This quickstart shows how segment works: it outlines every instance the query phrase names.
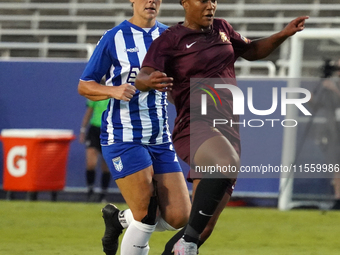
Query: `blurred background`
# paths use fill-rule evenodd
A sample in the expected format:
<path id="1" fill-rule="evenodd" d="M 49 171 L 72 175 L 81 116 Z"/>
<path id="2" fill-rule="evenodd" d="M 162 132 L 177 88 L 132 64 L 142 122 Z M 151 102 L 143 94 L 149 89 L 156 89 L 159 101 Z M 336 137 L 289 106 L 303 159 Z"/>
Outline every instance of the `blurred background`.
<path id="1" fill-rule="evenodd" d="M 77 93 L 78 80 L 101 35 L 132 15 L 131 3 L 126 0 L 16 0 L 8 1 L 0 0 L 0 129 L 72 129 L 77 139 L 70 142 L 70 148 L 67 160 L 65 187 L 58 194 L 58 200 L 79 201 L 86 201 L 85 158 L 85 146 L 77 141 L 83 115 L 86 109 L 86 100 Z M 265 37 L 281 30 L 289 22 L 297 16 L 306 15 L 310 16 L 306 23 L 306 30 L 300 33 L 308 33 L 308 38 L 300 37 L 294 42 L 290 39 L 283 43 L 281 47 L 263 61 L 250 62 L 239 59 L 236 63 L 236 73 L 240 80 L 239 85 L 244 92 L 248 86 L 258 86 L 254 98 L 255 105 L 261 109 L 269 109 L 271 102 L 272 92 L 265 83 L 270 78 L 272 82 L 268 85 L 279 87 L 289 86 L 290 79 L 303 77 L 316 80 L 311 87 L 306 86 L 312 91 L 324 75 L 326 63 L 332 68 L 338 66 L 328 60 L 337 60 L 340 56 L 340 4 L 335 0 L 219 0 L 216 17 L 226 19 L 239 33 L 250 39 Z M 278 166 L 287 159 L 289 148 L 294 152 L 287 160 L 291 163 L 296 162 L 295 147 L 304 152 L 304 157 L 299 157 L 299 164 L 310 162 L 311 158 L 318 163 L 325 163 L 325 156 L 315 135 L 318 131 L 306 134 L 310 120 L 304 118 L 304 123 L 295 135 L 289 137 L 288 144 L 283 141 L 286 135 L 282 126 L 273 128 L 266 126 L 260 129 L 242 128 L 242 165 L 252 165 L 269 164 Z M 331 179 L 296 179 L 289 176 L 292 182 L 282 184 L 279 172 L 270 178 L 239 178 L 234 194 L 234 203 L 241 205 L 277 207 L 282 193 L 289 189 L 288 201 L 314 201 L 298 205 L 329 207 L 333 196 Z M 163 0 L 158 20 L 167 25 L 175 24 L 183 19 L 182 7 L 177 0 Z M 118 190 L 112 180 L 107 201 L 123 201 Z M 0 199 L 27 199 L 27 193 L 17 192 L 9 197 L 7 192 L 1 189 Z M 3 188 L 4 152 L 0 146 L 0 187 Z M 170 104 L 169 109 L 170 125 L 173 121 L 175 116 L 174 107 Z M 38 198 L 42 200 L 50 199 L 50 192 L 40 192 Z M 314 118 L 311 122 L 328 123 L 322 114 L 318 119 Z M 283 120 L 278 108 L 271 117 Z M 188 167 L 182 163 L 183 171 L 188 172 Z M 243 119 L 252 119 L 247 112 Z M 95 187 L 99 189 L 99 177 Z M 313 190 L 319 190 L 318 194 L 313 194 Z M 293 205 L 283 208 L 291 209 Z M 298 67 L 291 64 L 298 63 Z"/>

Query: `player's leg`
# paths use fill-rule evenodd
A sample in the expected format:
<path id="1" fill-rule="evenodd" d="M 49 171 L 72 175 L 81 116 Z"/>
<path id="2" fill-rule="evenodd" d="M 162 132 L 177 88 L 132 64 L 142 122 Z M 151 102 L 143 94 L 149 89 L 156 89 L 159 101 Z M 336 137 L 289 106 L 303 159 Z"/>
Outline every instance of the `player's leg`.
<path id="1" fill-rule="evenodd" d="M 328 143 L 326 146 L 324 151 L 327 164 L 334 166 L 339 165 L 339 158 L 340 146 L 338 142 L 338 135 L 335 130 L 333 125 L 333 127 L 329 127 L 329 136 L 330 138 Z M 340 173 L 335 172 L 331 181 L 332 186 L 333 184 L 334 199 L 334 203 L 332 207 L 331 206 L 331 210 L 340 210 Z"/>
<path id="2" fill-rule="evenodd" d="M 157 227 L 159 231 L 164 230 L 170 230 L 174 231 L 184 226 L 188 221 L 191 205 L 189 193 L 186 185 L 184 177 L 182 172 L 173 172 L 175 173 L 157 174 L 154 175 L 154 179 L 157 180 L 158 191 L 159 201 L 159 208 L 161 216 L 158 222 Z"/>
<path id="3" fill-rule="evenodd" d="M 330 127 L 330 137 L 334 138 L 333 139 L 329 139 L 329 141 L 326 148 L 326 156 L 325 154 L 326 162 L 330 165 L 335 166 L 339 166 L 339 158 L 340 146 L 338 142 L 339 140 L 339 136 L 336 131 L 333 124 L 333 127 Z M 340 210 L 340 173 L 335 171 L 333 177 L 332 181 L 334 196 L 334 203 L 331 209 L 332 210 Z"/>
<path id="4" fill-rule="evenodd" d="M 93 201 L 94 199 L 94 186 L 96 173 L 95 170 L 97 164 L 98 158 L 98 153 L 95 147 L 87 147 L 86 152 L 86 181 L 88 190 L 87 193 L 87 200 L 89 201 Z"/>
<path id="5" fill-rule="evenodd" d="M 332 210 L 340 210 L 340 173 L 335 173 L 334 178 L 332 181 L 334 192 L 334 204 L 332 208 Z"/>
<path id="6" fill-rule="evenodd" d="M 153 168 L 151 166 L 138 172 L 117 180 L 115 180 L 123 196 L 133 215 L 134 219 L 128 227 L 124 235 L 121 245 L 121 255 L 128 255 L 147 254 L 149 248 L 148 245 L 148 241 L 155 228 L 156 224 L 157 198 L 155 194 L 152 177 L 153 175 Z"/>
<path id="7" fill-rule="evenodd" d="M 159 206 L 161 214 L 161 216 L 158 221 L 157 228 L 158 231 L 171 230 L 175 230 L 183 226 L 187 223 L 191 205 L 188 191 L 183 174 L 180 167 L 175 153 L 171 144 L 162 144 L 164 145 L 147 146 L 152 156 L 154 169 L 158 173 L 154 175 L 154 179 L 156 180 L 157 184 Z M 131 227 L 129 226 L 127 231 L 123 237 L 127 237 L 127 233 Z M 124 214 L 125 214 L 130 210 L 126 210 Z M 129 207 L 132 211 L 133 208 Z"/>
<path id="8" fill-rule="evenodd" d="M 187 223 L 191 206 L 188 190 L 182 172 L 172 172 L 174 173 L 159 174 L 155 174 L 154 178 L 157 182 L 159 207 L 162 214 L 157 219 L 158 222 L 155 231 L 164 231 L 168 230 L 172 231 L 184 226 Z M 133 216 L 130 209 L 119 211 L 113 204 L 108 204 L 103 209 L 103 213 L 107 213 L 108 217 L 111 222 L 107 224 L 110 224 L 116 232 L 112 234 L 117 237 L 121 234 L 123 229 L 127 228 L 133 220 Z M 174 166 L 172 170 L 176 170 L 179 166 Z M 116 242 L 113 242 L 109 239 L 114 246 Z M 169 170 L 169 165 L 166 169 Z"/>
<path id="9" fill-rule="evenodd" d="M 122 254 L 143 254 L 148 252 L 148 240 L 155 227 L 155 217 L 157 208 L 156 199 L 153 195 L 154 189 L 152 177 L 153 173 L 152 162 L 148 151 L 141 145 L 130 143 L 118 143 L 108 146 L 103 146 L 102 151 L 112 176 L 115 180 L 133 215 L 131 222 L 124 236 L 122 243 Z M 104 252 L 108 255 L 116 254 L 118 247 L 118 238 L 121 233 L 123 228 L 118 219 L 119 210 L 112 205 L 107 205 L 102 210 L 106 228 L 104 236 L 102 240 Z"/>
<path id="10" fill-rule="evenodd" d="M 91 126 L 89 130 L 88 138 L 87 140 L 87 144 L 89 144 L 89 147 L 92 147 L 96 149 L 97 153 L 96 155 L 97 159 L 96 164 L 99 159 L 100 159 L 101 169 L 101 183 L 100 181 L 101 186 L 101 190 L 98 198 L 97 199 L 98 202 L 105 202 L 105 198 L 107 194 L 107 190 L 110 183 L 111 177 L 111 175 L 108 167 L 103 157 L 102 156 L 102 151 L 100 141 L 100 129 L 99 127 Z"/>
<path id="11" fill-rule="evenodd" d="M 200 247 L 209 237 L 213 231 L 220 215 L 226 206 L 229 201 L 231 196 L 228 191 L 227 191 L 220 202 L 215 211 L 213 215 L 209 221 L 207 225 L 201 234 L 199 240 L 198 247 Z M 195 179 L 194 181 L 193 179 L 192 194 L 192 199 L 194 200 L 197 187 L 200 181 L 200 179 Z"/>
<path id="12" fill-rule="evenodd" d="M 221 173 L 217 173 L 211 178 L 210 176 L 201 180 L 197 187 L 189 220 L 185 230 L 183 238 L 175 245 L 175 254 L 185 249 L 191 251 L 186 254 L 194 254 L 197 250 L 197 244 L 199 240 L 199 237 L 207 225 L 226 192 L 227 188 L 235 181 L 236 176 L 226 176 Z M 194 156 L 195 165 L 202 166 L 227 166 L 239 168 L 239 157 L 237 152 L 227 138 L 223 136 L 215 136 L 208 139 L 199 147 Z"/>
<path id="13" fill-rule="evenodd" d="M 229 200 L 231 196 L 227 191 L 226 193 L 217 207 L 217 208 L 207 225 L 200 236 L 198 244 L 198 248 L 208 239 L 212 232 L 214 228 L 221 213 L 225 207 Z M 162 254 L 163 255 L 171 255 L 173 250 L 173 247 L 184 234 L 185 230 L 185 228 L 184 228 L 179 231 L 168 241 Z M 195 193 L 197 186 L 200 181 L 200 179 L 195 179 L 193 180 L 192 193 L 192 199 L 194 199 Z"/>
<path id="14" fill-rule="evenodd" d="M 100 138 L 99 139 L 100 133 L 100 128 L 91 125 L 87 132 L 85 144 L 86 144 L 86 178 L 88 190 L 88 194 L 87 198 L 89 202 L 90 201 L 94 202 L 96 199 L 95 200 L 94 189 L 93 191 L 95 181 L 96 173 L 95 171 L 101 151 Z"/>
<path id="15" fill-rule="evenodd" d="M 105 202 L 108 191 L 107 192 L 110 183 L 111 177 L 111 175 L 108 167 L 104 159 L 101 156 L 101 167 L 102 171 L 101 180 L 101 192 L 99 198 L 99 202 Z"/>
<path id="16" fill-rule="evenodd" d="M 187 223 L 191 206 L 190 197 L 182 170 L 179 164 L 177 156 L 173 148 L 172 143 L 167 143 L 165 144 L 149 146 L 148 148 L 152 156 L 154 171 L 154 178 L 157 182 L 159 201 L 159 208 L 161 215 L 157 225 L 158 230 L 175 230 L 182 227 Z"/>

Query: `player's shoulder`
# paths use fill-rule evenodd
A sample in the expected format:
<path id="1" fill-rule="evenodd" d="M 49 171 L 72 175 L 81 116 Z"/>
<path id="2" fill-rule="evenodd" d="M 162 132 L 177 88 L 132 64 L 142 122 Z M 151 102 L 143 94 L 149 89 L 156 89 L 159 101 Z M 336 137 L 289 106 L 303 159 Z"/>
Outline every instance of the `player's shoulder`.
<path id="1" fill-rule="evenodd" d="M 171 27 L 169 27 L 161 23 L 159 23 L 163 25 L 159 26 L 160 34 L 160 36 L 154 40 L 157 41 L 169 41 L 167 40 L 172 39 L 173 35 L 174 37 L 175 35 L 171 29 Z"/>
<path id="2" fill-rule="evenodd" d="M 100 39 L 97 44 L 98 46 L 99 44 L 103 45 L 110 44 L 108 43 L 113 42 L 112 37 L 113 39 L 119 30 L 117 27 L 115 27 L 111 29 L 105 31 Z"/>
<path id="3" fill-rule="evenodd" d="M 106 30 L 100 39 L 98 43 L 99 44 L 105 45 L 114 43 L 114 40 L 111 40 L 117 36 L 117 35 L 122 34 L 123 34 L 123 30 L 130 26 L 129 25 L 129 24 L 126 20 L 124 21 L 118 25 L 108 30 Z"/>
<path id="4" fill-rule="evenodd" d="M 156 21 L 156 25 L 162 32 L 166 30 L 167 28 L 168 30 L 168 26 L 158 21 Z"/>
<path id="5" fill-rule="evenodd" d="M 232 29 L 232 27 L 229 22 L 228 22 L 224 19 L 218 18 L 214 18 L 213 25 L 214 29 L 215 27 L 218 28 L 223 28 L 228 30 Z"/>
<path id="6" fill-rule="evenodd" d="M 105 34 L 107 34 L 109 36 L 114 36 L 118 33 L 123 32 L 121 31 L 127 28 L 131 26 L 130 25 L 126 20 L 116 26 L 106 31 Z"/>
<path id="7" fill-rule="evenodd" d="M 169 27 L 168 30 L 172 32 L 176 33 L 182 30 L 183 30 L 184 27 L 183 26 L 181 21 L 180 23 L 178 23 Z"/>
<path id="8" fill-rule="evenodd" d="M 164 36 L 174 39 L 179 37 L 183 34 L 185 34 L 184 30 L 183 32 L 183 26 L 181 24 L 178 24 L 171 26 L 166 29 L 162 34 L 163 38 Z"/>

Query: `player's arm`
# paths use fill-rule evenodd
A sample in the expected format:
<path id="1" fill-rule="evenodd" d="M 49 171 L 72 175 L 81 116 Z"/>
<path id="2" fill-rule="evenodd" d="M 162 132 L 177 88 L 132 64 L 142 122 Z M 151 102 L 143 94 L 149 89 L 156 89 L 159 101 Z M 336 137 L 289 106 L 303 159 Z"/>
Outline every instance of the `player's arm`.
<path id="1" fill-rule="evenodd" d="M 151 67 L 142 67 L 138 74 L 136 79 L 135 82 L 135 86 L 138 90 L 143 91 L 148 91 L 152 89 L 158 90 L 162 92 L 168 91 L 171 90 L 173 78 L 172 77 L 168 77 L 165 73 L 159 71 Z"/>
<path id="2" fill-rule="evenodd" d="M 301 16 L 291 21 L 282 31 L 281 31 L 270 36 L 270 37 L 254 40 L 250 43 L 249 48 L 241 57 L 242 57 L 249 61 L 261 59 L 267 57 L 271 53 L 289 37 L 293 35 L 297 32 L 302 31 L 304 28 L 305 20 L 309 18 L 308 16 Z"/>
<path id="3" fill-rule="evenodd" d="M 85 137 L 86 129 L 93 114 L 93 108 L 88 106 L 83 117 L 83 119 L 81 125 L 79 139 L 80 144 L 85 142 Z"/>
<path id="4" fill-rule="evenodd" d="M 83 96 L 93 101 L 98 101 L 113 98 L 120 100 L 128 101 L 132 98 L 135 93 L 135 87 L 129 84 L 123 84 L 119 86 L 106 86 L 96 82 L 97 81 L 86 81 L 80 80 L 78 86 L 78 93 Z"/>

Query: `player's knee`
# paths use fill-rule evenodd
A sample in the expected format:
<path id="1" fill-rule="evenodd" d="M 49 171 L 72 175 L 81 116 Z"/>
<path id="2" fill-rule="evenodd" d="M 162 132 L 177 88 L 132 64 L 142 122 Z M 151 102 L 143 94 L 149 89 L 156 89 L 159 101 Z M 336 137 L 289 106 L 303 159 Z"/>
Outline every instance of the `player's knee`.
<path id="1" fill-rule="evenodd" d="M 134 210 L 131 208 L 133 215 L 134 219 L 145 224 L 151 225 L 155 225 L 156 223 L 156 219 L 158 206 L 157 197 L 157 192 L 156 181 L 152 184 L 154 185 L 153 190 L 150 189 L 150 193 L 146 193 L 142 200 L 146 203 L 139 204 L 138 208 L 134 208 Z"/>
<path id="2" fill-rule="evenodd" d="M 190 202 L 187 204 L 184 203 L 168 212 L 166 216 L 166 220 L 173 228 L 178 229 L 182 228 L 183 227 L 188 223 L 191 209 L 191 204 Z"/>
<path id="3" fill-rule="evenodd" d="M 233 155 L 228 155 L 228 156 L 222 159 L 221 160 L 220 164 L 223 165 L 227 166 L 234 167 L 238 168 L 240 164 L 240 159 L 238 155 L 236 153 L 235 155 L 231 154 Z"/>
<path id="4" fill-rule="evenodd" d="M 91 169 L 95 169 L 97 164 L 96 165 L 96 161 L 87 160 L 86 167 L 86 168 Z"/>
<path id="5" fill-rule="evenodd" d="M 150 225 L 155 225 L 156 223 L 157 210 L 158 206 L 157 201 L 157 196 L 155 195 L 150 198 L 150 201 L 147 209 L 146 214 L 141 220 L 142 223 Z"/>
<path id="6" fill-rule="evenodd" d="M 188 213 L 180 214 L 182 213 L 177 213 L 173 214 L 171 218 L 169 219 L 167 219 L 167 222 L 173 229 L 170 230 L 177 230 L 185 226 L 187 223 L 189 219 L 189 213 L 191 212 L 186 212 Z"/>
<path id="7" fill-rule="evenodd" d="M 172 222 L 171 226 L 175 229 L 177 230 L 185 226 L 187 223 L 189 219 L 190 218 L 186 217 L 184 218 L 178 219 L 173 222 Z"/>
<path id="8" fill-rule="evenodd" d="M 160 232 L 165 231 L 176 231 L 183 227 L 187 222 L 172 220 L 166 221 L 161 216 L 158 220 L 156 228 L 156 231 Z"/>

